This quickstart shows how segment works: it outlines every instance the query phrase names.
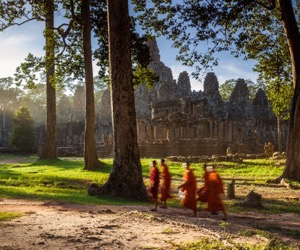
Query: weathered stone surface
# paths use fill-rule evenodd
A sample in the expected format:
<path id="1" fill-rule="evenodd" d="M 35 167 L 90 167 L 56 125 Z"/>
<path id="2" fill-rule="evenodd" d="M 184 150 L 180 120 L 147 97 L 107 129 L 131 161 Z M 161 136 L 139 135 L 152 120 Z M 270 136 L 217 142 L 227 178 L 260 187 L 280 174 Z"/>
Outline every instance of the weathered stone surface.
<path id="1" fill-rule="evenodd" d="M 228 102 L 223 101 L 219 92 L 219 83 L 216 75 L 212 72 L 208 73 L 204 80 L 203 91 L 192 91 L 189 75 L 185 71 L 179 74 L 178 81 L 174 80 L 171 69 L 162 62 L 156 40 L 152 40 L 148 42 L 152 59 L 150 67 L 159 77 L 159 81 L 150 89 L 144 84 L 140 84 L 135 90 L 135 99 L 138 135 L 138 140 L 140 147 L 140 153 L 142 157 L 163 157 L 170 156 L 197 157 L 207 155 L 210 159 L 214 155 L 219 155 L 216 160 L 224 159 L 240 163 L 244 159 L 250 157 L 264 157 L 264 142 L 272 142 L 276 151 L 277 131 L 277 122 L 263 90 L 259 89 L 252 103 L 249 97 L 249 91 L 245 80 L 239 78 Z M 112 144 L 112 129 L 110 95 L 108 88 L 102 94 L 96 106 L 97 113 L 96 120 L 97 143 L 101 146 L 101 152 L 107 152 L 111 155 L 110 149 Z M 68 146 L 78 143 L 82 143 L 83 129 L 81 133 L 71 125 L 68 130 L 66 125 L 59 125 L 59 146 Z M 287 124 L 283 124 L 283 135 L 285 140 L 287 133 Z M 234 153 L 226 155 L 226 150 L 229 146 Z M 108 150 L 103 149 L 107 146 Z"/>
<path id="2" fill-rule="evenodd" d="M 252 114 L 252 108 L 250 104 L 249 95 L 249 91 L 247 87 L 247 83 L 242 79 L 238 79 L 235 87 L 230 97 L 228 108 L 229 116 L 229 118 L 236 119 L 250 119 L 253 117 Z"/>
<path id="3" fill-rule="evenodd" d="M 267 118 L 270 119 L 275 119 L 274 113 L 272 111 L 270 106 L 265 92 L 261 89 L 259 89 L 256 94 L 253 100 L 253 114 L 254 118 L 259 119 Z"/>
<path id="4" fill-rule="evenodd" d="M 259 194 L 253 191 L 251 191 L 246 197 L 246 199 L 241 203 L 239 205 L 246 207 L 259 209 L 263 208 L 262 201 L 262 196 Z"/>
<path id="5" fill-rule="evenodd" d="M 230 199 L 234 199 L 235 197 L 235 179 L 232 179 L 230 183 L 227 184 L 227 198 Z"/>
<path id="6" fill-rule="evenodd" d="M 180 73 L 179 76 L 177 84 L 177 97 L 185 98 L 191 94 L 191 86 L 189 76 L 187 72 L 185 71 L 184 71 Z"/>

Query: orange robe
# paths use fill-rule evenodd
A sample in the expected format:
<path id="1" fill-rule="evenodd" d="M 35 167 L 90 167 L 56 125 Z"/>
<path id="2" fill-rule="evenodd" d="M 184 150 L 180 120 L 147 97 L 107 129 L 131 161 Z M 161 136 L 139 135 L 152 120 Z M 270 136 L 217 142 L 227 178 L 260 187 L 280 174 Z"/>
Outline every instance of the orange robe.
<path id="1" fill-rule="evenodd" d="M 151 167 L 150 174 L 150 185 L 148 190 L 151 196 L 151 198 L 156 200 L 158 196 L 159 179 L 159 171 L 157 167 L 155 166 L 156 167 Z"/>
<path id="2" fill-rule="evenodd" d="M 209 172 L 205 171 L 203 178 L 205 182 L 205 185 L 197 190 L 197 194 L 198 196 L 197 200 L 201 201 L 202 202 L 207 202 L 208 200 L 207 184 L 208 180 L 207 177 L 208 179 L 208 173 Z"/>
<path id="3" fill-rule="evenodd" d="M 161 173 L 162 178 L 161 193 L 161 201 L 165 201 L 169 198 L 171 198 L 170 192 L 171 178 L 168 167 L 165 163 L 163 163 L 161 164 L 162 168 L 162 175 Z"/>
<path id="4" fill-rule="evenodd" d="M 198 210 L 197 209 L 196 192 L 197 187 L 196 184 L 196 179 L 194 174 L 192 170 L 188 169 L 184 174 L 183 179 L 184 179 L 184 183 L 182 184 L 182 188 L 184 192 L 185 195 L 183 200 L 182 203 L 184 207 L 192 209 L 194 211 Z"/>
<path id="5" fill-rule="evenodd" d="M 207 201 L 207 206 L 206 210 L 210 212 L 224 211 L 225 209 L 224 205 L 220 197 L 220 194 L 224 194 L 223 182 L 217 173 L 218 172 L 212 171 L 206 171 L 204 175 L 205 185 L 207 189 L 208 200 Z"/>

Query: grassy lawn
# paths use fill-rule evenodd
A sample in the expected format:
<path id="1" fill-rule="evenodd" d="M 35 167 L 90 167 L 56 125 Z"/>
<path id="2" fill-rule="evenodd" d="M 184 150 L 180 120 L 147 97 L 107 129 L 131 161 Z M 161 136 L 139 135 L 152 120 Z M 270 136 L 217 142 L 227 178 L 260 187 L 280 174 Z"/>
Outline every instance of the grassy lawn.
<path id="1" fill-rule="evenodd" d="M 151 203 L 130 201 L 118 198 L 104 197 L 99 198 L 93 197 L 87 195 L 87 187 L 92 183 L 96 183 L 101 186 L 106 182 L 112 167 L 112 159 L 101 159 L 104 163 L 104 167 L 96 171 L 87 171 L 83 170 L 84 163 L 82 158 L 74 157 L 60 158 L 60 160 L 52 161 L 37 160 L 36 156 L 26 157 L 31 161 L 24 163 L 6 163 L 0 164 L 0 198 L 19 198 L 43 200 L 52 200 L 91 204 L 112 204 L 116 205 L 121 204 L 149 204 Z M 281 198 L 276 194 L 276 189 L 269 184 L 267 184 L 267 180 L 272 180 L 279 176 L 283 170 L 283 166 L 279 166 L 270 160 L 262 159 L 246 160 L 240 164 L 228 162 L 222 162 L 218 163 L 217 170 L 224 180 L 225 186 L 233 177 L 236 181 L 236 194 L 237 198 L 234 200 L 225 200 L 229 211 L 233 212 L 241 209 L 234 206 L 235 202 L 243 200 L 249 191 L 252 190 L 262 193 L 266 207 L 266 212 L 295 212 L 300 214 L 300 203 L 299 199 L 293 199 L 293 192 L 286 191 L 292 197 L 289 199 Z M 167 162 L 172 176 L 172 187 L 176 196 L 177 187 L 181 181 L 184 169 L 181 167 L 182 163 L 176 162 Z M 149 164 L 152 159 L 141 159 L 143 175 L 146 184 L 148 186 Z M 194 170 L 199 182 L 198 187 L 202 185 L 201 180 L 203 164 L 197 164 L 193 163 L 191 166 Z M 179 199 L 171 199 L 168 203 L 172 206 L 179 206 Z M 10 156 L 0 155 L 0 159 L 17 158 L 14 156 Z M 299 194 L 299 190 L 295 190 L 295 195 Z M 294 184 L 299 186 L 299 182 Z M 283 191 L 278 191 L 281 195 Z M 275 196 L 270 194 L 275 192 Z"/>
<path id="2" fill-rule="evenodd" d="M 22 214 L 14 212 L 0 212 L 0 224 L 2 220 L 3 221 L 4 221 L 13 219 L 21 216 Z"/>

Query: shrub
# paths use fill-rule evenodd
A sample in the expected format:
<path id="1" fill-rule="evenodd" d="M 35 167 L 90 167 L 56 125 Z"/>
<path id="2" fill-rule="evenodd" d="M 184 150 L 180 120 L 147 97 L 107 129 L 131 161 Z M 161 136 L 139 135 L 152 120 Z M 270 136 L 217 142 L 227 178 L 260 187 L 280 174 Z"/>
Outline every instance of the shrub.
<path id="1" fill-rule="evenodd" d="M 16 111 L 14 115 L 13 120 L 12 134 L 10 140 L 10 145 L 15 149 L 21 152 L 28 153 L 32 153 L 36 151 L 37 150 L 36 143 L 34 126 L 34 122 L 30 115 L 30 113 L 27 107 L 23 106 Z"/>

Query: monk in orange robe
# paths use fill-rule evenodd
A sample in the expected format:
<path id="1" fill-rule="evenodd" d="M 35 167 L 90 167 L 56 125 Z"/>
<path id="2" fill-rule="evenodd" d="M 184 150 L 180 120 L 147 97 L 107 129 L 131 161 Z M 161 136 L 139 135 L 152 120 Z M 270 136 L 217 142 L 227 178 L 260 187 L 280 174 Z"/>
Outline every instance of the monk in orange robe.
<path id="1" fill-rule="evenodd" d="M 152 200 L 153 201 L 155 202 L 155 206 L 153 210 L 152 208 L 151 211 L 157 211 L 158 199 L 159 181 L 159 170 L 158 170 L 156 161 L 155 160 L 151 163 L 150 176 L 150 184 L 148 190 Z"/>
<path id="2" fill-rule="evenodd" d="M 194 218 L 195 217 L 197 217 L 197 210 L 196 191 L 197 187 L 196 183 L 196 179 L 194 174 L 192 170 L 190 169 L 190 165 L 191 164 L 187 163 L 183 165 L 186 169 L 186 170 L 183 176 L 184 183 L 179 186 L 178 189 L 182 189 L 183 192 L 184 190 L 184 198 L 182 202 L 183 206 L 187 208 L 192 209 Z"/>
<path id="3" fill-rule="evenodd" d="M 168 198 L 171 198 L 170 192 L 171 178 L 168 167 L 166 164 L 164 159 L 161 159 L 162 174 L 161 175 L 162 179 L 162 183 L 160 191 L 161 191 L 161 195 L 160 199 L 164 204 L 160 207 L 163 208 L 167 208 L 166 202 Z"/>
<path id="4" fill-rule="evenodd" d="M 206 211 L 208 211 L 212 213 L 213 214 L 217 214 L 218 211 L 222 211 L 224 213 L 224 217 L 223 220 L 227 220 L 227 214 L 221 197 L 224 195 L 224 191 L 223 182 L 222 180 L 215 170 L 213 166 L 208 166 L 206 169 L 204 176 L 205 186 L 207 189 L 207 206 Z"/>

